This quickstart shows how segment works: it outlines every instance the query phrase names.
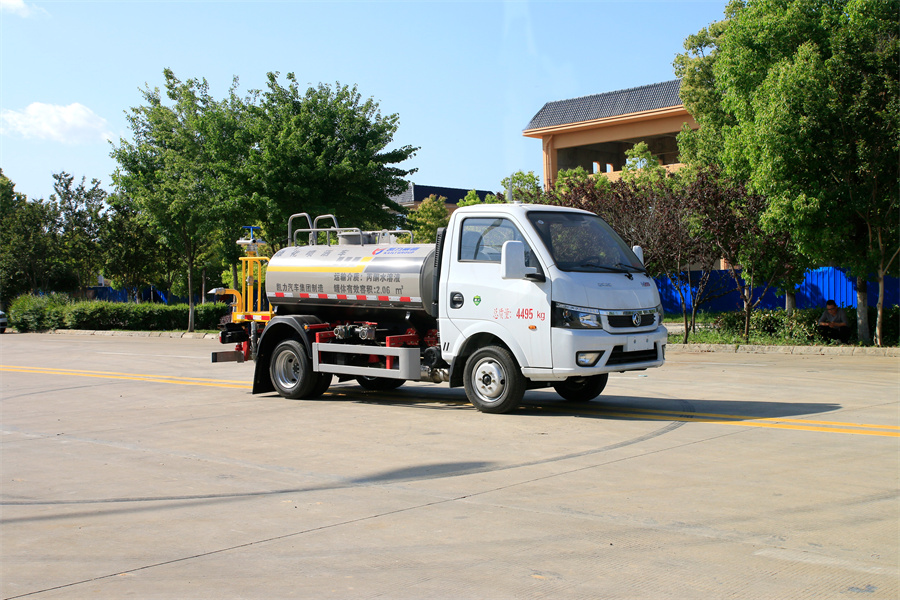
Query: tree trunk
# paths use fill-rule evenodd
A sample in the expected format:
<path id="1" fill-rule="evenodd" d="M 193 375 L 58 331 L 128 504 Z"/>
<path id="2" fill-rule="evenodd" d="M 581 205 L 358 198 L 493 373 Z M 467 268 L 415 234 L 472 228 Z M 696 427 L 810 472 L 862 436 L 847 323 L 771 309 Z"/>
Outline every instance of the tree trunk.
<path id="1" fill-rule="evenodd" d="M 691 314 L 690 325 L 690 333 L 696 333 L 696 325 L 697 307 L 695 298 L 692 302 Z"/>
<path id="2" fill-rule="evenodd" d="M 189 310 L 188 327 L 187 332 L 194 332 L 194 309 L 193 286 L 193 257 L 189 255 L 188 258 L 188 298 Z"/>
<path id="3" fill-rule="evenodd" d="M 670 282 L 675 286 L 679 294 L 680 302 L 682 310 L 684 328 L 682 344 L 687 344 L 690 332 L 685 294 L 680 280 L 676 280 L 671 277 L 669 277 Z M 690 290 L 690 274 L 688 270 L 688 290 Z"/>
<path id="4" fill-rule="evenodd" d="M 205 304 L 207 298 L 205 293 L 206 289 L 206 267 L 204 266 L 201 272 L 201 286 L 200 290 L 201 296 L 201 304 Z"/>
<path id="5" fill-rule="evenodd" d="M 785 300 L 785 310 L 787 315 L 791 315 L 796 308 L 796 295 L 794 291 L 790 291 L 786 293 Z"/>
<path id="6" fill-rule="evenodd" d="M 744 328 L 744 333 L 743 337 L 745 343 L 749 343 L 749 337 L 751 314 L 752 310 L 752 306 L 747 298 L 744 298 L 744 321 L 745 319 Z"/>
<path id="7" fill-rule="evenodd" d="M 878 287 L 879 295 L 877 303 L 876 331 L 875 336 L 875 342 L 877 346 L 883 346 L 883 312 L 884 284 L 884 273 L 879 272 L 878 277 Z"/>
<path id="8" fill-rule="evenodd" d="M 857 321 L 858 339 L 865 345 L 871 345 L 871 340 L 869 329 L 868 310 L 867 287 L 867 280 L 863 277 L 857 277 Z"/>

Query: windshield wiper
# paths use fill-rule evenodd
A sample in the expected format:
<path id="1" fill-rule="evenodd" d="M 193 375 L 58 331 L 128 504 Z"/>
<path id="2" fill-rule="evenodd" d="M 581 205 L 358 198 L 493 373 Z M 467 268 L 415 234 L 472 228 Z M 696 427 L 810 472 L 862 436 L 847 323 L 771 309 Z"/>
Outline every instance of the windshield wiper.
<path id="1" fill-rule="evenodd" d="M 631 272 L 646 273 L 646 269 L 633 266 L 633 265 L 622 263 L 621 262 L 616 264 L 616 267 L 620 268 L 624 272 Z"/>
<path id="2" fill-rule="evenodd" d="M 590 262 L 586 262 L 579 265 L 578 264 L 578 268 L 586 268 L 601 269 L 606 272 L 625 273 L 630 272 L 625 269 L 615 266 L 602 265 Z"/>

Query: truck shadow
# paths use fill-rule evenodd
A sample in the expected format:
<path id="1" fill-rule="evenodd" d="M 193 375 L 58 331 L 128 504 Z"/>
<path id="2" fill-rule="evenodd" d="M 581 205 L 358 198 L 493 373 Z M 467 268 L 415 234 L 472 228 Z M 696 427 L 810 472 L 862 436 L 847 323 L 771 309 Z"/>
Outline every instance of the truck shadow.
<path id="1" fill-rule="evenodd" d="M 842 405 L 836 403 L 782 402 L 723 400 L 703 400 L 673 397 L 664 398 L 616 395 L 602 395 L 590 402 L 569 402 L 561 399 L 551 390 L 535 390 L 526 392 L 522 405 L 511 414 L 542 416 L 576 416 L 584 418 L 656 421 L 664 420 L 681 421 L 685 420 L 708 421 L 741 421 L 809 416 L 841 410 Z M 341 400 L 433 410 L 476 410 L 468 401 L 463 390 L 435 387 L 422 394 L 422 388 L 403 388 L 386 392 L 373 392 L 351 385 L 334 387 L 318 401 Z"/>

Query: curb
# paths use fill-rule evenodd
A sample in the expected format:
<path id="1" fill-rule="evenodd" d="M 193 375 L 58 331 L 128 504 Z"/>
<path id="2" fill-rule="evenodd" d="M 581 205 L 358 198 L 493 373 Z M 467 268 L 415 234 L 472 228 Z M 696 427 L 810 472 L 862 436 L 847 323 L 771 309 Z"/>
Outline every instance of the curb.
<path id="1" fill-rule="evenodd" d="M 169 338 L 192 339 L 203 339 L 218 340 L 218 334 L 212 333 L 188 332 L 170 332 L 148 331 L 122 331 L 100 330 L 78 330 L 58 329 L 56 330 L 51 330 L 47 333 L 54 335 L 102 336 L 113 337 L 156 337 Z"/>
<path id="2" fill-rule="evenodd" d="M 888 357 L 900 357 L 900 348 L 894 347 L 867 347 L 845 346 L 776 346 L 754 345 L 724 344 L 676 344 L 668 343 L 666 352 L 683 353 L 706 353 L 711 352 L 732 353 L 767 354 L 816 355 L 833 356 L 865 356 Z"/>

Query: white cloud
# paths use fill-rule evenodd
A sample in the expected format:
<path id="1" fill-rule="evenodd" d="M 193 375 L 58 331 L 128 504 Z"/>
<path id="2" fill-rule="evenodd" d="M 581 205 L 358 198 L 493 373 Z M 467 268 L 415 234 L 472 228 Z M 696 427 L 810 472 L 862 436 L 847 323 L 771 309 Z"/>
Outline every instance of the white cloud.
<path id="1" fill-rule="evenodd" d="M 64 106 L 34 102 L 22 111 L 4 110 L 0 116 L 0 134 L 14 133 L 24 138 L 51 140 L 68 144 L 87 144 L 112 139 L 112 135 L 107 128 L 107 121 L 80 103 L 75 103 Z"/>
<path id="2" fill-rule="evenodd" d="M 21 17 L 28 17 L 38 12 L 46 12 L 34 6 L 25 3 L 24 0 L 0 0 L 0 12 L 9 12 Z"/>

